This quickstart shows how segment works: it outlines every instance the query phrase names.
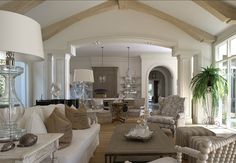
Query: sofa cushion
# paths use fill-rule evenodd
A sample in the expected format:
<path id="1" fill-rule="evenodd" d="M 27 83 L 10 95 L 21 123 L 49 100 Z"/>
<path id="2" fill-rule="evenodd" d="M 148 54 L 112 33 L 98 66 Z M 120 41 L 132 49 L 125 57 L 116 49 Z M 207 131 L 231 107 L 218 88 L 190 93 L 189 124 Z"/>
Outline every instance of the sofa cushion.
<path id="1" fill-rule="evenodd" d="M 27 108 L 26 107 L 25 112 L 23 116 L 19 121 L 19 127 L 21 128 L 25 128 L 26 124 L 26 123 L 30 117 L 33 113 L 33 112 L 37 112 L 40 117 L 43 121 L 44 117 L 44 116 L 42 112 L 42 111 L 39 106 L 35 106 L 33 107 Z"/>
<path id="2" fill-rule="evenodd" d="M 68 106 L 66 106 L 65 113 L 67 118 L 71 121 L 72 125 L 72 128 L 75 129 L 85 129 L 90 128 L 87 112 L 85 107 L 82 103 L 79 108 L 80 109 L 74 109 Z"/>
<path id="3" fill-rule="evenodd" d="M 42 111 L 43 115 L 43 119 L 41 119 L 45 122 L 46 119 L 50 116 L 53 111 L 54 111 L 55 107 L 57 107 L 60 112 L 64 115 L 65 115 L 65 108 L 64 104 L 60 104 L 54 105 L 56 104 L 50 104 L 52 105 L 40 106 L 40 107 Z"/>
<path id="4" fill-rule="evenodd" d="M 59 139 L 60 149 L 70 145 L 72 138 L 72 125 L 70 121 L 60 112 L 58 108 L 55 108 L 51 115 L 46 119 L 45 123 L 48 133 L 64 133 L 64 135 Z"/>
<path id="5" fill-rule="evenodd" d="M 26 122 L 25 125 L 25 129 L 26 129 L 28 133 L 39 134 L 43 134 L 47 133 L 47 130 L 41 118 L 37 112 L 35 111 L 33 111 L 33 112 L 29 118 Z M 38 127 L 35 127 L 36 126 Z"/>
<path id="6" fill-rule="evenodd" d="M 148 121 L 157 123 L 168 124 L 175 124 L 175 122 L 174 117 L 165 116 L 153 115 L 155 116 L 148 117 Z"/>

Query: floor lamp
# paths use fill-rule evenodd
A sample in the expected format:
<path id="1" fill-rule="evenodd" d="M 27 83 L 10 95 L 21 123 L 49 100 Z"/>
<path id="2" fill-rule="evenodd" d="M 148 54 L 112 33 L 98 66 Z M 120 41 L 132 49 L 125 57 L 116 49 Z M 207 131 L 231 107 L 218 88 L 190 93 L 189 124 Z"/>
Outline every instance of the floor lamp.
<path id="1" fill-rule="evenodd" d="M 42 60 L 44 57 L 42 40 L 41 29 L 40 25 L 37 22 L 30 18 L 16 13 L 5 11 L 0 10 L 0 20 L 1 24 L 0 29 L 0 51 L 6 55 L 6 65 L 0 65 L 0 75 L 4 77 L 5 81 L 5 89 L 3 94 L 0 99 L 0 142 L 16 140 L 20 137 L 25 133 L 25 129 L 19 128 L 17 123 L 19 119 L 23 116 L 24 112 L 24 108 L 21 102 L 17 96 L 15 90 L 15 78 L 19 75 L 23 73 L 23 68 L 15 65 L 15 60 L 24 61 L 28 62 L 29 61 Z"/>
<path id="2" fill-rule="evenodd" d="M 77 95 L 80 100 L 80 104 L 84 104 L 86 99 L 87 94 L 86 89 L 88 83 L 92 83 L 94 82 L 94 78 L 93 71 L 88 69 L 75 69 L 74 72 L 73 82 L 75 85 L 75 91 Z M 81 85 L 81 90 L 80 88 Z"/>

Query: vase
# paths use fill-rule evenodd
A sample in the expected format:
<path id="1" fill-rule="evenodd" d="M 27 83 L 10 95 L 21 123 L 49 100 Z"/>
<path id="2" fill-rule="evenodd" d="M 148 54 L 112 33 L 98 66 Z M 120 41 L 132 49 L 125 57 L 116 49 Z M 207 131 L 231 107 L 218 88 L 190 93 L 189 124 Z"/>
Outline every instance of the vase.
<path id="1" fill-rule="evenodd" d="M 1 65 L 0 68 L 0 75 L 4 76 L 5 82 L 5 89 L 3 94 L 0 98 L 0 142 L 10 141 L 14 140 L 18 140 L 23 134 L 25 134 L 26 130 L 18 127 L 18 120 L 23 117 L 24 111 L 24 107 L 23 105 L 17 96 L 15 89 L 15 78 L 19 75 L 23 73 L 23 68 L 16 66 L 5 65 Z"/>

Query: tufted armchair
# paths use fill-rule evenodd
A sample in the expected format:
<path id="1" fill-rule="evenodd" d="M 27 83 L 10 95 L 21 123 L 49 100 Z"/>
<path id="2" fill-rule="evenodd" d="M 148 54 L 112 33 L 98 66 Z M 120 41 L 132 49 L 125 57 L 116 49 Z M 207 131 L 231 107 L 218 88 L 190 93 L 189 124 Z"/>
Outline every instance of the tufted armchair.
<path id="1" fill-rule="evenodd" d="M 147 118 L 147 122 L 158 123 L 161 128 L 167 128 L 171 130 L 173 135 L 174 135 L 176 127 L 181 126 L 183 126 L 185 122 L 184 119 L 184 101 L 185 99 L 177 95 L 170 95 L 172 96 L 164 97 L 159 97 L 159 110 L 158 110 L 156 115 L 152 115 L 152 113 L 150 117 Z"/>

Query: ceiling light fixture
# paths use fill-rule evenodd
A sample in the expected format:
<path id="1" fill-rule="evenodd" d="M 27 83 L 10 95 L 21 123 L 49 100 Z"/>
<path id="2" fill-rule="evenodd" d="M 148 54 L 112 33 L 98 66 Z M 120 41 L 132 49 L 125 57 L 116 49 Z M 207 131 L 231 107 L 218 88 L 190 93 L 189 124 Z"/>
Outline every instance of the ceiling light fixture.
<path id="1" fill-rule="evenodd" d="M 99 82 L 101 83 L 105 83 L 106 81 L 106 77 L 103 73 L 103 70 L 101 71 L 102 73 L 99 77 Z M 102 63 L 101 67 L 103 68 L 103 53 L 104 47 L 101 47 L 102 51 Z"/>
<path id="2" fill-rule="evenodd" d="M 135 77 L 132 77 L 130 69 L 130 47 L 127 47 L 128 51 L 128 66 L 126 74 L 124 81 L 123 93 L 126 98 L 134 98 L 136 96 L 137 92 L 135 89 Z"/>

